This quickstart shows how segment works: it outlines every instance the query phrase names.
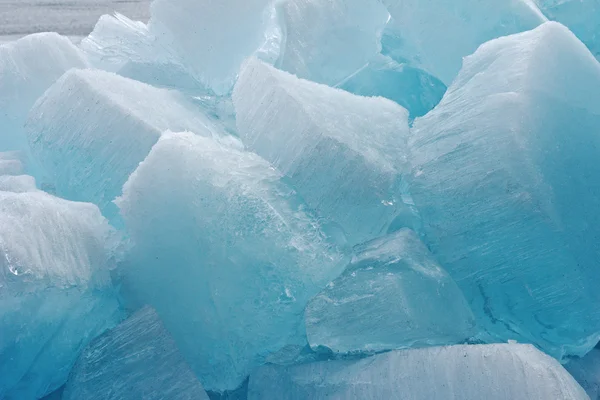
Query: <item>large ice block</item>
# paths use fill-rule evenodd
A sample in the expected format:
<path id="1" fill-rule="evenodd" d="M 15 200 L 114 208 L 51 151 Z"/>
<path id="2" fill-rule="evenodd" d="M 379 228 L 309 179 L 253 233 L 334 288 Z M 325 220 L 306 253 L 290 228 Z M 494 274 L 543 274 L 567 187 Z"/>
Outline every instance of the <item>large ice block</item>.
<path id="1" fill-rule="evenodd" d="M 568 354 L 583 355 L 597 343 L 600 336 L 600 294 L 595 283 L 600 277 L 600 244 L 596 239 L 600 234 L 600 110 L 600 65 L 582 43 L 566 28 L 558 23 L 549 22 L 531 31 L 488 42 L 465 61 L 463 69 L 438 106 L 423 118 L 415 120 L 410 143 L 414 177 L 411 188 L 413 198 L 422 218 L 427 241 L 435 256 L 462 288 L 473 309 L 490 333 L 503 340 L 512 339 L 534 343 L 558 359 Z"/>
<path id="2" fill-rule="evenodd" d="M 31 188 L 29 190 L 14 192 L 0 191 L 0 399 L 19 399 L 40 398 L 61 386 L 66 380 L 72 365 L 87 342 L 118 321 L 119 315 L 118 304 L 110 285 L 108 270 L 110 258 L 109 247 L 111 230 L 95 205 L 70 202 Z"/>
<path id="3" fill-rule="evenodd" d="M 22 129 L 28 112 L 35 101 L 51 84 L 70 68 L 86 68 L 87 63 L 82 53 L 73 45 L 69 39 L 54 33 L 38 33 L 0 46 L 0 151 L 11 150 L 22 150 L 26 148 L 27 142 Z"/>
<path id="4" fill-rule="evenodd" d="M 600 399 L 600 349 L 596 348 L 582 358 L 571 359 L 565 366 L 567 370 L 578 382 L 586 391 L 591 400 L 596 400 Z"/>
<path id="5" fill-rule="evenodd" d="M 238 130 L 246 146 L 270 162 L 288 177 L 297 191 L 317 214 L 342 228 L 350 244 L 360 243 L 380 234 L 385 234 L 391 225 L 405 225 L 409 214 L 402 198 L 402 179 L 406 166 L 406 142 L 408 134 L 407 111 L 388 99 L 360 97 L 341 90 L 301 79 L 251 58 L 244 65 L 233 92 Z"/>
<path id="6" fill-rule="evenodd" d="M 208 400 L 208 396 L 177 348 L 175 343 L 164 327 L 155 310 L 150 307 L 144 307 L 118 326 L 95 339 L 83 350 L 71 373 L 62 397 L 63 400 L 106 400 L 167 399 L 190 400 Z"/>
<path id="7" fill-rule="evenodd" d="M 178 346 L 206 388 L 212 390 L 235 389 L 253 368 L 262 363 L 269 354 L 287 345 L 304 343 L 303 311 L 309 299 L 342 271 L 344 261 L 336 249 L 327 242 L 314 219 L 302 210 L 302 204 L 291 189 L 281 182 L 281 176 L 269 163 L 257 156 L 212 139 L 188 133 L 164 134 L 126 183 L 118 203 L 133 243 L 128 262 L 120 269 L 128 297 L 153 306 L 177 342 Z"/>
<path id="8" fill-rule="evenodd" d="M 148 26 L 153 35 L 157 37 L 163 47 L 172 49 L 190 74 L 218 94 L 227 93 L 231 88 L 242 61 L 256 51 L 264 41 L 264 34 L 268 20 L 268 7 L 273 0 L 246 0 L 242 2 L 235 0 L 212 1 L 208 0 L 155 0 L 151 5 L 151 17 Z"/>
<path id="9" fill-rule="evenodd" d="M 530 345 L 512 344 L 495 344 L 491 345 L 465 345 L 394 351 L 355 361 L 328 361 L 289 367 L 267 366 L 262 367 L 250 377 L 248 400 L 322 399 L 334 400 L 369 399 L 454 400 L 549 400 L 588 400 L 586 393 L 558 362 Z"/>
<path id="10" fill-rule="evenodd" d="M 366 65 L 338 85 L 342 89 L 361 96 L 381 96 L 394 101 L 408 110 L 411 118 L 422 116 L 432 109 L 438 104 L 446 90 L 446 86 L 440 81 L 423 70 L 399 63 L 390 57 L 379 54 L 370 59 Z"/>
<path id="11" fill-rule="evenodd" d="M 454 281 L 437 263 L 415 233 L 407 228 L 385 237 L 373 240 L 357 248 L 351 263 L 340 277 L 332 282 L 308 304 L 305 315 L 308 341 L 313 348 L 326 347 L 336 352 L 370 352 L 430 345 L 442 345 L 462 343 L 475 334 L 473 315 L 462 293 Z"/>
<path id="12" fill-rule="evenodd" d="M 277 4 L 278 15 L 283 27 L 283 36 L 280 56 L 276 63 L 278 67 L 302 78 L 331 85 L 337 84 L 367 64 L 370 58 L 381 50 L 380 37 L 389 17 L 387 10 L 378 0 L 285 0 Z"/>
<path id="13" fill-rule="evenodd" d="M 531 0 L 463 0 L 459 1 L 437 0 L 428 1 L 416 0 L 382 0 L 393 18 L 386 29 L 389 36 L 395 39 L 389 43 L 391 52 L 398 60 L 410 62 L 411 66 L 423 69 L 439 79 L 449 86 L 461 67 L 462 58 L 474 52 L 482 43 L 495 38 L 531 29 L 547 20 Z"/>
<path id="14" fill-rule="evenodd" d="M 48 180 L 53 183 L 59 195 L 72 200 L 88 201 L 97 204 L 106 216 L 112 219 L 118 209 L 110 202 L 121 193 L 122 186 L 165 130 L 192 130 L 199 134 L 213 135 L 207 128 L 210 124 L 202 109 L 177 92 L 157 88 L 110 73 L 97 70 L 71 70 L 53 85 L 36 104 L 30 113 L 26 127 L 32 151 L 49 174 Z"/>
<path id="15" fill-rule="evenodd" d="M 115 15 L 103 15 L 98 21 L 92 32 L 82 40 L 79 46 L 94 67 L 160 87 L 174 88 L 193 94 L 201 94 L 207 91 L 203 84 L 193 77 L 181 63 L 180 59 L 170 47 L 162 45 L 159 39 L 149 29 L 147 25 L 139 21 L 133 21 L 117 12 Z"/>
<path id="16" fill-rule="evenodd" d="M 534 0 L 547 17 L 568 26 L 588 47 L 595 57 L 600 60 L 600 2 L 597 0 Z"/>

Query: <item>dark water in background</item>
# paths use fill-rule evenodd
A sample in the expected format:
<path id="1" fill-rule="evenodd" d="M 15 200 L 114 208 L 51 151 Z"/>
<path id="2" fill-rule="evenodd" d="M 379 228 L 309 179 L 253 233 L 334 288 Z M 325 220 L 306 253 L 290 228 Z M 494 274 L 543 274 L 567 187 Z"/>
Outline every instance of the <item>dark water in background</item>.
<path id="1" fill-rule="evenodd" d="M 0 41 L 11 40 L 35 32 L 54 31 L 75 38 L 87 35 L 92 29 L 99 17 L 104 14 L 112 14 L 115 10 L 133 19 L 146 22 L 149 17 L 149 5 L 151 0 L 0 0 Z"/>

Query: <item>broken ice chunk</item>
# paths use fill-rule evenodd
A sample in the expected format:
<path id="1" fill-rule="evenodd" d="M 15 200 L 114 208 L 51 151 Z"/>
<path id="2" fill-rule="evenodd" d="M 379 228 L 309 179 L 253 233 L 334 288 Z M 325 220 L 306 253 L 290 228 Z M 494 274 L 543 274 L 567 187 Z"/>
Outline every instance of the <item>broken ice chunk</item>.
<path id="1" fill-rule="evenodd" d="M 54 33 L 37 33 L 0 46 L 0 151 L 7 150 L 25 150 L 27 143 L 22 127 L 29 110 L 39 96 L 57 79 L 70 68 L 83 68 L 88 65 L 82 53 L 73 45 L 69 39 Z"/>
<path id="2" fill-rule="evenodd" d="M 600 336 L 600 294 L 595 283 L 599 280 L 600 234 L 600 98 L 600 65 L 581 42 L 566 28 L 558 23 L 549 22 L 531 31 L 494 40 L 481 46 L 475 54 L 465 59 L 464 67 L 438 106 L 423 118 L 415 120 L 411 142 L 414 177 L 410 191 L 423 220 L 423 228 L 432 252 L 462 289 L 474 312 L 489 331 L 502 341 L 511 338 L 534 343 L 553 356 L 583 355 L 597 343 Z"/>
<path id="3" fill-rule="evenodd" d="M 342 271 L 344 262 L 338 251 L 325 240 L 315 220 L 302 210 L 302 204 L 291 189 L 281 182 L 281 175 L 267 162 L 256 155 L 191 133 L 164 134 L 125 185 L 118 203 L 133 243 L 127 262 L 121 269 L 125 290 L 131 297 L 154 307 L 175 339 L 183 354 L 207 389 L 220 391 L 237 387 L 254 367 L 261 364 L 268 355 L 287 345 L 304 343 L 303 311 L 309 299 Z"/>
<path id="4" fill-rule="evenodd" d="M 148 25 L 150 32 L 157 37 L 162 47 L 173 49 L 190 74 L 219 94 L 225 94 L 231 89 L 235 77 L 243 60 L 259 48 L 263 40 L 263 34 L 267 25 L 267 7 L 273 0 L 222 0 L 218 1 L 200 0 L 154 0 L 151 5 L 151 18 Z"/>
<path id="5" fill-rule="evenodd" d="M 350 244 L 360 243 L 380 234 L 384 234 L 400 214 L 407 214 L 402 198 L 402 177 L 406 167 L 406 142 L 408 134 L 407 111 L 388 99 L 360 97 L 341 90 L 301 79 L 272 67 L 252 57 L 245 63 L 233 93 L 237 127 L 246 146 L 272 163 L 289 178 L 294 187 L 312 209 L 344 230 Z"/>
<path id="6" fill-rule="evenodd" d="M 122 186 L 164 131 L 169 129 L 182 130 L 190 129 L 199 134 L 209 135 L 218 134 L 210 131 L 208 119 L 199 107 L 177 92 L 157 88 L 110 73 L 97 70 L 72 70 L 67 73 L 48 90 L 31 111 L 27 124 L 27 131 L 33 154 L 39 159 L 55 186 L 58 194 L 69 199 L 96 203 L 110 220 L 118 213 L 111 201 L 120 194 Z"/>
<path id="7" fill-rule="evenodd" d="M 0 398 L 13 399 L 39 398 L 59 387 L 66 381 L 70 369 L 78 354 L 88 341 L 117 322 L 119 317 L 118 304 L 110 286 L 107 268 L 110 227 L 95 205 L 66 201 L 37 190 L 27 190 L 19 193 L 0 191 L 0 377 Z"/>
<path id="8" fill-rule="evenodd" d="M 490 345 L 465 345 L 394 351 L 355 361 L 328 361 L 289 367 L 263 366 L 250 376 L 248 400 L 325 399 L 331 400 L 366 399 L 456 400 L 549 400 L 588 400 L 586 393 L 557 361 L 529 345 L 494 344 Z"/>
<path id="9" fill-rule="evenodd" d="M 92 400 L 176 399 L 181 400 L 208 400 L 207 394 L 183 358 L 170 335 L 165 329 L 156 312 L 151 307 L 144 307 L 118 326 L 92 341 L 82 352 L 69 377 L 62 400 L 77 400 L 81 399 Z"/>
<path id="10" fill-rule="evenodd" d="M 407 61 L 414 67 L 420 68 L 435 76 L 449 86 L 461 67 L 462 58 L 474 52 L 478 46 L 487 41 L 498 37 L 531 29 L 547 20 L 531 0 L 462 0 L 458 1 L 438 0 L 429 1 L 415 0 L 382 0 L 393 18 L 387 28 L 388 34 L 396 38 L 393 49 L 399 61 Z"/>
<path id="11" fill-rule="evenodd" d="M 372 241 L 360 247 L 352 261 L 343 274 L 332 282 L 308 304 L 305 314 L 308 340 L 313 348 L 324 346 L 336 352 L 378 351 L 416 346 L 452 344 L 463 342 L 474 334 L 474 317 L 464 297 L 454 281 L 436 262 L 414 232 L 407 228 L 393 234 Z"/>
<path id="12" fill-rule="evenodd" d="M 276 65 L 280 68 L 302 78 L 331 85 L 337 84 L 365 65 L 369 59 L 381 51 L 380 36 L 389 16 L 384 6 L 377 0 L 284 0 L 277 5 L 277 12 L 283 26 L 284 34 L 281 47 L 282 51 Z"/>

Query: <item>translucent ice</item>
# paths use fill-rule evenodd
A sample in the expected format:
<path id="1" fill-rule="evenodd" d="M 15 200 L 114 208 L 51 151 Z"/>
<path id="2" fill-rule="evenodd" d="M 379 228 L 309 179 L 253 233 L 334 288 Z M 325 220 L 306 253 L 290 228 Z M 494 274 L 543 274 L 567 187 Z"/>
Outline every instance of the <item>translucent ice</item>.
<path id="1" fill-rule="evenodd" d="M 312 347 L 324 346 L 336 352 L 378 351 L 416 346 L 453 344 L 463 342 L 474 334 L 474 318 L 464 297 L 454 281 L 436 262 L 414 232 L 408 229 L 404 229 L 359 247 L 351 263 L 342 275 L 335 280 L 309 303 L 306 310 L 306 325 L 308 340 Z"/>
<path id="2" fill-rule="evenodd" d="M 341 90 L 301 79 L 251 58 L 244 65 L 233 92 L 238 131 L 247 146 L 272 163 L 290 179 L 294 187 L 310 207 L 323 217 L 342 227 L 351 244 L 361 243 L 379 234 L 385 233 L 399 214 L 406 214 L 401 195 L 401 179 L 406 166 L 406 142 L 408 134 L 407 111 L 388 99 L 360 97 Z"/>
<path id="3" fill-rule="evenodd" d="M 22 150 L 26 148 L 26 139 L 23 134 L 22 126 L 29 110 L 39 96 L 57 79 L 67 70 L 74 67 L 83 68 L 88 64 L 79 50 L 66 38 L 54 33 L 41 33 L 28 36 L 16 41 L 0 46 L 0 151 L 7 150 Z"/>
<path id="4" fill-rule="evenodd" d="M 446 86 L 441 81 L 422 70 L 397 62 L 390 57 L 379 54 L 370 59 L 366 65 L 338 85 L 342 89 L 361 96 L 381 96 L 394 101 L 408 110 L 412 118 L 424 115 L 438 104 L 446 90 Z"/>
<path id="5" fill-rule="evenodd" d="M 114 329 L 93 340 L 81 354 L 71 373 L 62 398 L 64 400 L 106 400 L 167 399 L 190 400 L 208 400 L 207 394 L 183 358 L 170 335 L 165 329 L 156 312 L 151 307 L 144 307 Z"/>
<path id="6" fill-rule="evenodd" d="M 331 85 L 337 84 L 365 65 L 369 59 L 380 51 L 380 37 L 389 15 L 384 6 L 377 0 L 286 0 L 279 3 L 277 7 L 284 33 L 281 48 L 281 53 L 276 65 L 280 68 L 302 78 Z"/>
<path id="7" fill-rule="evenodd" d="M 586 391 L 589 396 L 592 400 L 596 400 L 600 399 L 600 349 L 596 348 L 582 358 L 573 359 L 568 362 L 565 367 Z"/>
<path id="8" fill-rule="evenodd" d="M 463 0 L 459 1 L 437 0 L 430 1 L 414 0 L 381 0 L 386 5 L 393 19 L 387 29 L 396 40 L 393 46 L 395 55 L 415 67 L 421 68 L 440 79 L 447 85 L 451 83 L 461 67 L 462 58 L 474 52 L 481 43 L 502 36 L 527 30 L 535 27 L 546 20 L 544 16 L 531 0 Z"/>
<path id="9" fill-rule="evenodd" d="M 547 17 L 568 26 L 588 47 L 598 60 L 600 58 L 600 1 L 596 0 L 534 0 Z"/>
<path id="10" fill-rule="evenodd" d="M 199 108 L 177 92 L 157 88 L 107 72 L 92 70 L 72 70 L 66 74 L 48 90 L 31 111 L 27 124 L 27 132 L 32 150 L 50 176 L 49 180 L 54 184 L 59 195 L 74 200 L 88 201 L 99 205 L 106 216 L 111 218 L 118 212 L 111 201 L 121 193 L 122 185 L 148 153 L 163 131 L 170 129 L 192 130 L 200 134 L 211 134 L 206 128 L 208 121 Z"/>
<path id="11" fill-rule="evenodd" d="M 343 261 L 337 251 L 325 241 L 314 220 L 302 210 L 292 190 L 281 182 L 281 175 L 260 157 L 214 140 L 189 133 L 164 135 L 129 179 L 118 202 L 133 243 L 129 265 L 122 266 L 123 281 L 134 299 L 154 306 L 205 387 L 212 390 L 235 389 L 252 368 L 262 363 L 267 355 L 287 345 L 304 343 L 303 311 L 309 299 L 342 271 Z"/>
<path id="12" fill-rule="evenodd" d="M 20 152 L 14 151 L 9 152 L 0 152 L 0 175 L 18 175 L 22 173 L 24 168 L 23 164 L 21 160 L 21 156 Z"/>
<path id="13" fill-rule="evenodd" d="M 411 189 L 415 203 L 421 214 L 428 243 L 436 257 L 462 288 L 475 313 L 480 316 L 489 331 L 500 338 L 532 342 L 558 358 L 568 354 L 582 355 L 594 346 L 600 336 L 600 293 L 595 282 L 599 279 L 600 233 L 600 135 L 600 65 L 582 43 L 566 28 L 558 23 L 549 22 L 531 31 L 488 42 L 465 60 L 463 69 L 438 106 L 423 118 L 415 120 L 411 144 L 415 177 Z"/>
<path id="14" fill-rule="evenodd" d="M 160 40 L 150 31 L 146 24 L 138 21 L 133 21 L 118 13 L 113 16 L 105 15 L 101 17 L 90 35 L 82 40 L 80 46 L 94 67 L 109 71 L 147 83 L 157 86 L 175 88 L 194 93 L 202 93 L 206 92 L 204 85 L 192 76 L 181 63 L 179 58 L 172 49 L 162 44 Z"/>
<path id="15" fill-rule="evenodd" d="M 151 32 L 158 38 L 163 46 L 174 50 L 190 74 L 219 94 L 229 92 L 236 74 L 243 60 L 252 54 L 263 43 L 267 19 L 267 7 L 273 0 L 223 0 L 219 1 L 201 0 L 154 0 L 151 6 L 152 17 L 148 25 Z"/>
<path id="16" fill-rule="evenodd" d="M 13 399 L 39 398 L 59 387 L 66 381 L 70 369 L 78 354 L 88 341 L 117 322 L 119 315 L 117 302 L 113 296 L 107 276 L 109 227 L 96 206 L 89 204 L 69 202 L 30 188 L 16 192 L 0 191 L 0 333 L 0 398 Z M 12 187 L 3 187 L 14 191 L 14 181 Z"/>
<path id="17" fill-rule="evenodd" d="M 250 377 L 248 400 L 289 399 L 400 399 L 423 400 L 549 400 L 588 400 L 586 393 L 556 360 L 542 353 L 530 345 L 510 344 L 466 345 L 395 351 L 378 355 L 357 361 L 328 361 L 289 367 L 264 366 Z"/>

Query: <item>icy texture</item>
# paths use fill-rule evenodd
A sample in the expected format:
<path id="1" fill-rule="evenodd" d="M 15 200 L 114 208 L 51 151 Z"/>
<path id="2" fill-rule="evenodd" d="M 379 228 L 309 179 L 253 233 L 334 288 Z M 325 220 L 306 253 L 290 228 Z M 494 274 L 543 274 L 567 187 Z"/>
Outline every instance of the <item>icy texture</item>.
<path id="1" fill-rule="evenodd" d="M 423 69 L 438 78 L 447 85 L 451 83 L 461 67 L 462 58 L 474 52 L 478 46 L 487 41 L 498 37 L 531 29 L 547 20 L 531 0 L 463 0 L 459 1 L 437 0 L 424 1 L 420 0 L 381 0 L 386 5 L 393 19 L 387 29 L 396 39 L 394 46 L 394 58 L 408 61 L 412 66 Z"/>
<path id="2" fill-rule="evenodd" d="M 90 35 L 82 40 L 80 46 L 94 67 L 109 71 L 147 83 L 157 86 L 174 88 L 194 93 L 202 93 L 206 92 L 204 85 L 193 77 L 181 63 L 178 56 L 168 47 L 162 44 L 160 40 L 149 30 L 146 24 L 138 21 L 133 21 L 122 15 L 117 14 L 113 16 L 105 15 L 101 17 Z"/>
<path id="3" fill-rule="evenodd" d="M 164 399 L 193 400 L 208 400 L 208 396 L 179 352 L 171 336 L 165 329 L 156 312 L 151 307 L 145 307 L 118 326 L 90 343 L 80 356 L 72 371 L 62 398 L 64 400 L 130 400 L 143 399 L 147 400 Z"/>
<path id="4" fill-rule="evenodd" d="M 284 33 L 281 47 L 282 51 L 276 65 L 280 68 L 302 78 L 331 85 L 337 84 L 365 65 L 369 59 L 380 51 L 380 35 L 390 15 L 378 0 L 285 0 L 277 6 Z"/>
<path id="5" fill-rule="evenodd" d="M 0 46 L 0 151 L 26 149 L 26 140 L 22 131 L 22 126 L 29 110 L 39 96 L 57 79 L 67 70 L 74 67 L 86 67 L 87 63 L 79 50 L 66 38 L 54 33 L 41 33 L 25 37 L 17 41 L 6 44 Z"/>
<path id="6" fill-rule="evenodd" d="M 352 262 L 341 275 L 309 303 L 306 310 L 307 339 L 313 348 L 324 346 L 336 352 L 378 351 L 427 345 L 439 345 L 461 343 L 474 334 L 474 318 L 464 297 L 454 281 L 436 262 L 414 232 L 407 228 L 393 234 L 374 240 L 358 248 Z"/>
<path id="7" fill-rule="evenodd" d="M 0 398 L 13 399 L 39 398 L 59 387 L 66 381 L 71 366 L 79 353 L 88 341 L 118 321 L 118 305 L 111 291 L 106 269 L 109 258 L 106 247 L 110 228 L 97 208 L 90 204 L 69 202 L 34 189 L 19 193 L 0 191 L 0 333 Z"/>
<path id="8" fill-rule="evenodd" d="M 264 366 L 250 377 L 248 400 L 325 399 L 331 400 L 366 399 L 457 400 L 549 400 L 584 400 L 588 398 L 585 392 L 557 361 L 528 345 L 511 344 L 469 345 L 394 351 L 357 361 L 328 361 L 289 367 Z"/>
<path id="9" fill-rule="evenodd" d="M 169 129 L 182 130 L 190 129 L 199 134 L 206 133 L 208 118 L 203 116 L 199 108 L 177 92 L 157 88 L 107 72 L 92 70 L 74 70 L 67 73 L 48 90 L 31 111 L 27 124 L 27 131 L 32 150 L 50 175 L 49 180 L 53 182 L 59 195 L 69 199 L 97 203 L 106 216 L 112 218 L 118 212 L 111 201 L 121 193 L 122 186 L 164 131 Z"/>
<path id="10" fill-rule="evenodd" d="M 600 234 L 600 135 L 600 65 L 580 41 L 561 24 L 549 22 L 531 31 L 491 41 L 465 60 L 464 67 L 438 107 L 421 119 L 415 120 L 411 144 L 414 168 L 413 198 L 421 214 L 428 243 L 435 256 L 462 288 L 475 313 L 490 332 L 500 338 L 532 342 L 558 358 L 566 354 L 582 355 L 594 346 L 600 335 L 600 294 L 595 283 L 599 280 Z"/>
<path id="11" fill-rule="evenodd" d="M 154 0 L 151 6 L 152 17 L 148 25 L 149 29 L 159 40 L 163 47 L 172 48 L 190 74 L 218 94 L 227 93 L 233 85 L 233 81 L 243 60 L 259 48 L 264 39 L 263 33 L 267 25 L 267 7 L 273 0 L 222 0 L 218 1 L 206 0 Z"/>
<path id="12" fill-rule="evenodd" d="M 439 80 L 423 71 L 395 61 L 391 58 L 380 54 L 375 56 L 362 68 L 347 79 L 339 84 L 340 88 L 355 94 L 363 96 L 381 96 L 394 101 L 408 110 L 412 118 L 424 115 L 438 104 L 446 90 L 446 86 Z"/>
<path id="13" fill-rule="evenodd" d="M 303 311 L 309 299 L 342 271 L 343 261 L 338 253 L 325 242 L 315 222 L 299 208 L 293 191 L 280 182 L 281 176 L 265 161 L 254 154 L 190 133 L 164 135 L 129 179 L 118 202 L 134 244 L 130 264 L 123 267 L 123 280 L 138 301 L 150 304 L 156 309 L 184 355 L 207 390 L 235 389 L 252 368 L 260 364 L 268 354 L 288 344 L 301 344 L 304 330 L 302 322 Z"/>
<path id="14" fill-rule="evenodd" d="M 310 207 L 323 217 L 342 227 L 350 244 L 361 243 L 379 234 L 385 233 L 396 217 L 407 212 L 401 198 L 401 179 L 406 167 L 406 142 L 408 134 L 407 111 L 388 99 L 359 97 L 344 91 L 301 79 L 251 58 L 245 63 L 233 93 L 233 98 L 239 132 L 246 146 L 272 163 L 289 178 L 294 187 Z"/>
<path id="15" fill-rule="evenodd" d="M 592 400 L 596 400 L 600 399 L 600 349 L 596 348 L 582 358 L 578 359 L 574 359 L 568 362 L 565 367 L 586 391 L 589 396 Z"/>
<path id="16" fill-rule="evenodd" d="M 569 27 L 588 47 L 598 60 L 600 57 L 600 1 L 596 0 L 535 0 L 540 8 L 548 18 L 555 20 Z"/>
<path id="17" fill-rule="evenodd" d="M 10 152 L 0 152 L 0 175 L 20 175 L 23 171 L 23 164 L 21 161 L 21 156 L 20 152 L 12 151 Z"/>

